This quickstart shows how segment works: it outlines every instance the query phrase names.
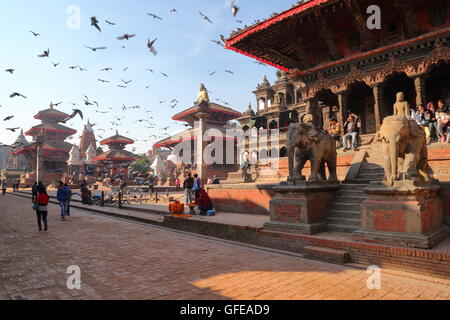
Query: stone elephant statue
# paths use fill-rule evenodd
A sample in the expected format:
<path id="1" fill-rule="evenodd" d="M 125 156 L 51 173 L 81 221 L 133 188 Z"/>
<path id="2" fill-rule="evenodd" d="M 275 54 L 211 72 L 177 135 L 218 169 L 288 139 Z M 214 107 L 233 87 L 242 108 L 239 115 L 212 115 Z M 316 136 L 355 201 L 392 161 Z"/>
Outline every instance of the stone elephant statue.
<path id="1" fill-rule="evenodd" d="M 336 144 L 332 137 L 326 132 L 316 128 L 310 123 L 291 123 L 288 129 L 286 146 L 288 154 L 289 176 L 289 181 L 294 181 L 302 177 L 302 171 L 307 161 L 311 161 L 311 173 L 307 181 L 314 181 L 325 180 L 325 164 L 327 165 L 329 173 L 328 181 L 337 181 L 336 166 L 337 159 Z"/>
<path id="2" fill-rule="evenodd" d="M 383 162 L 385 172 L 384 181 L 391 186 L 399 179 L 399 168 L 403 169 L 405 165 L 403 180 L 421 180 L 430 181 L 426 138 L 425 133 L 414 120 L 409 120 L 406 118 L 393 115 L 385 118 L 379 132 L 377 133 L 376 140 L 382 142 L 383 149 L 384 163 Z"/>

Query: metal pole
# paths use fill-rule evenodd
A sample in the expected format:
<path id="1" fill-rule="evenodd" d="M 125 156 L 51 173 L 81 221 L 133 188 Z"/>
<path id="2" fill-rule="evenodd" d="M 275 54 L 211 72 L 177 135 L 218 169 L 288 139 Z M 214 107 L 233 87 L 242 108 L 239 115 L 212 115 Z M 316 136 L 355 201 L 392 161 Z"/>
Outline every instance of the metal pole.
<path id="1" fill-rule="evenodd" d="M 36 183 L 39 184 L 39 173 L 40 167 L 39 169 L 40 155 L 39 157 L 40 149 L 39 144 L 37 144 L 36 149 Z"/>

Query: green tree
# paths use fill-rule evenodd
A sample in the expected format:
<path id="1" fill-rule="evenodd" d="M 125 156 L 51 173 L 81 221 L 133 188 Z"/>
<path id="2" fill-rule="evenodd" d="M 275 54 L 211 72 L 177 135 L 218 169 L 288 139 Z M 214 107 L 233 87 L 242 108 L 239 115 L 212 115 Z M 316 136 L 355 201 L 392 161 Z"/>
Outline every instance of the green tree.
<path id="1" fill-rule="evenodd" d="M 150 166 L 151 164 L 149 160 L 146 156 L 144 156 L 142 157 L 131 164 L 132 173 L 133 172 L 138 172 L 142 175 L 140 176 L 146 176 L 149 171 L 151 170 Z"/>

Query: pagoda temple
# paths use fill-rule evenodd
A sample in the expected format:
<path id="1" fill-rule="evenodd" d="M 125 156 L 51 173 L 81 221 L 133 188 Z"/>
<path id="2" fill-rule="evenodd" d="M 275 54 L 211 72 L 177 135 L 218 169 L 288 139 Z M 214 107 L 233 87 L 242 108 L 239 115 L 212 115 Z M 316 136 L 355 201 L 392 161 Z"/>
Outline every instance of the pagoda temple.
<path id="1" fill-rule="evenodd" d="M 101 145 L 107 145 L 111 149 L 99 155 L 95 158 L 92 161 L 98 164 L 118 164 L 127 163 L 138 159 L 138 156 L 124 149 L 126 146 L 134 143 L 134 140 L 128 138 L 121 135 L 116 130 L 116 134 L 100 142 Z"/>
<path id="2" fill-rule="evenodd" d="M 255 92 L 257 103 L 256 115 L 246 115 L 245 123 L 250 124 L 250 119 L 259 128 L 277 127 L 284 128 L 291 118 L 299 119 L 307 113 L 313 115 L 315 123 L 327 129 L 330 117 L 338 119 L 342 128 L 349 114 L 354 113 L 361 118 L 363 143 L 369 143 L 379 129 L 383 118 L 393 112 L 392 106 L 397 92 L 404 92 L 406 99 L 412 107 L 441 99 L 450 104 L 450 2 L 443 0 L 311 0 L 295 5 L 287 10 L 232 33 L 226 44 L 226 49 L 232 50 L 278 68 L 280 72 L 276 83 L 272 85 L 265 79 Z M 381 29 L 370 30 L 367 26 L 367 7 L 377 5 L 381 10 Z"/>
<path id="3" fill-rule="evenodd" d="M 13 153 L 16 155 L 23 155 L 27 161 L 27 167 L 31 169 L 31 172 L 28 172 L 21 177 L 21 184 L 31 184 L 38 180 L 46 184 L 60 180 L 67 168 L 67 162 L 72 145 L 64 141 L 76 133 L 76 131 L 59 123 L 67 117 L 67 114 L 50 107 L 49 109 L 41 110 L 33 118 L 40 120 L 41 124 L 34 126 L 24 134 L 33 137 L 33 141 L 18 149 Z M 39 176 L 36 175 L 37 159 L 37 152 L 39 152 Z"/>

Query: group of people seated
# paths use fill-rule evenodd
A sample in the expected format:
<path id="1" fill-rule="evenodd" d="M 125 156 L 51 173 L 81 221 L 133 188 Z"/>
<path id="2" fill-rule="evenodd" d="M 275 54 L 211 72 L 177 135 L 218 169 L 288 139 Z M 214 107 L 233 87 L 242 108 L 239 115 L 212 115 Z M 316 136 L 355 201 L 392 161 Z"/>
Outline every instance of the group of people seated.
<path id="1" fill-rule="evenodd" d="M 415 111 L 412 108 L 409 116 L 411 120 L 415 120 L 420 127 L 424 130 L 428 144 L 435 142 L 450 143 L 450 107 L 446 106 L 443 100 L 439 100 L 436 107 L 432 101 L 425 106 L 420 104 Z M 358 151 L 358 139 L 361 126 L 361 120 L 356 114 L 350 113 L 344 125 L 344 137 L 341 136 L 341 126 L 336 118 L 332 118 L 329 123 L 328 133 L 336 140 L 338 144 L 343 145 L 343 152 L 353 149 L 354 151 Z"/>
<path id="2" fill-rule="evenodd" d="M 361 121 L 357 115 L 351 112 L 344 124 L 344 135 L 342 138 L 343 151 L 345 152 L 352 149 L 355 151 L 358 151 L 358 140 L 359 132 L 361 128 Z M 332 118 L 329 123 L 329 132 L 332 137 L 341 145 L 341 126 L 336 118 Z"/>
<path id="3" fill-rule="evenodd" d="M 428 103 L 426 106 L 422 105 L 417 106 L 417 111 L 411 110 L 410 118 L 416 121 L 419 126 L 423 129 L 426 135 L 427 144 L 434 142 L 450 143 L 450 108 L 446 106 L 442 100 L 438 100 L 437 108 L 433 102 Z"/>

